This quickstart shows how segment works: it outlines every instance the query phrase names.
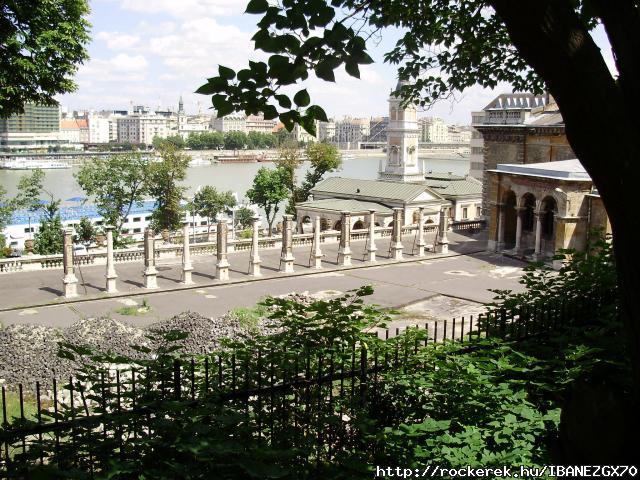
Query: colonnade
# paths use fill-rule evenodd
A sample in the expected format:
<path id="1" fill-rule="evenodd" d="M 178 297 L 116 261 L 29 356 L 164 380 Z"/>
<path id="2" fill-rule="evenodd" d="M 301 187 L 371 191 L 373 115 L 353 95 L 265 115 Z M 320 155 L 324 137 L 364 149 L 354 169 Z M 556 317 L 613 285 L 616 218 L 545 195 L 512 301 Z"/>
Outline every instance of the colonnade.
<path id="1" fill-rule="evenodd" d="M 73 260 L 73 229 L 64 229 L 63 234 L 64 297 L 71 298 L 78 295 L 77 289 L 78 281 Z M 226 220 L 219 220 L 217 226 L 216 259 L 215 279 L 228 282 L 230 264 L 228 258 L 228 225 Z M 144 255 L 143 284 L 145 289 L 157 289 L 155 233 L 149 228 L 144 231 Z M 292 215 L 283 215 L 282 244 L 279 271 L 286 273 L 294 273 L 293 234 L 294 221 Z M 351 212 L 344 210 L 341 214 L 341 229 L 338 253 L 338 265 L 347 267 L 352 265 L 351 235 Z M 118 276 L 115 268 L 113 243 L 114 227 L 105 227 L 107 247 L 106 268 L 105 276 L 107 293 L 117 293 L 117 282 Z M 402 242 L 403 212 L 401 208 L 393 208 L 393 226 L 389 254 L 389 258 L 402 261 L 404 247 Z M 193 285 L 192 273 L 194 269 L 191 259 L 189 236 L 189 222 L 184 221 L 182 230 L 183 238 L 181 283 L 185 285 Z M 261 276 L 261 260 L 259 250 L 259 228 L 260 220 L 258 216 L 252 218 L 252 236 L 248 275 L 256 277 Z M 321 269 L 324 256 L 321 246 L 321 219 L 319 215 L 314 217 L 313 241 L 310 256 L 310 268 Z M 377 261 L 377 248 L 375 238 L 375 210 L 369 210 L 369 229 L 365 255 L 371 263 Z M 424 235 L 425 221 L 423 209 L 419 208 L 418 229 L 415 244 L 417 251 L 415 255 L 421 257 L 425 255 L 426 243 Z M 441 224 L 436 241 L 436 253 L 446 253 L 448 242 L 446 237 L 447 223 L 446 215 L 441 214 Z"/>
<path id="2" fill-rule="evenodd" d="M 505 250 L 506 217 L 508 208 L 514 208 L 516 212 L 515 242 L 513 250 L 516 255 L 521 255 L 525 252 L 522 243 L 524 216 L 527 208 L 519 205 L 508 205 L 503 203 L 496 204 L 498 220 L 497 236 L 496 251 L 500 252 Z M 541 260 L 544 256 L 542 250 L 542 245 L 543 225 L 544 217 L 547 212 L 541 209 L 541 203 L 533 210 L 534 221 L 534 251 L 533 256 L 534 260 Z"/>

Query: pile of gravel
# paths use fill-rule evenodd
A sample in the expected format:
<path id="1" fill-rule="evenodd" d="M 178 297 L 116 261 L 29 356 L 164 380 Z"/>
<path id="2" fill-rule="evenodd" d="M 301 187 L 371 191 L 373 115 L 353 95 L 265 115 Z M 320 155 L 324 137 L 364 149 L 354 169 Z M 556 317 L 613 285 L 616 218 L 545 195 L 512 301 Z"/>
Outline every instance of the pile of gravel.
<path id="1" fill-rule="evenodd" d="M 145 328 L 132 327 L 112 318 L 91 318 L 83 319 L 62 330 L 44 326 L 26 325 L 13 325 L 0 330 L 0 384 L 15 386 L 21 382 L 27 389 L 34 389 L 37 380 L 45 387 L 50 388 L 52 377 L 61 380 L 69 378 L 78 367 L 74 362 L 58 356 L 60 342 L 88 346 L 98 353 L 110 353 L 127 358 L 140 359 L 145 355 L 132 346 L 146 346 L 153 350 L 158 347 L 160 337 L 164 333 L 176 330 L 189 333 L 188 337 L 175 343 L 183 354 L 192 355 L 203 354 L 220 348 L 222 339 L 232 339 L 255 335 L 270 335 L 280 330 L 277 322 L 264 318 L 257 319 L 256 324 L 248 326 L 242 323 L 236 314 L 229 313 L 217 319 L 209 318 L 193 312 L 184 312 L 169 319 L 155 323 Z M 290 294 L 283 296 L 307 306 L 318 299 L 305 293 L 301 294 Z"/>

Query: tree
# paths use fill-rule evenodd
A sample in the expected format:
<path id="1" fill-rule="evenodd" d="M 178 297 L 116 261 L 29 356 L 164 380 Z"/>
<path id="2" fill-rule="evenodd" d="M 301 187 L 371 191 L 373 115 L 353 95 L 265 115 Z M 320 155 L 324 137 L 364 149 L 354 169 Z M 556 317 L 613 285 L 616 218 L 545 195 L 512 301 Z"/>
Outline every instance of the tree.
<path id="1" fill-rule="evenodd" d="M 90 13 L 87 0 L 51 0 L 34 3 L 10 0 L 3 3 L 0 21 L 0 83 L 0 118 L 22 112 L 25 103 L 56 104 L 55 95 L 75 90 L 76 84 L 71 78 L 77 69 L 77 65 L 88 57 L 85 47 L 89 41 L 89 24 L 85 17 Z"/>
<path id="2" fill-rule="evenodd" d="M 475 0 L 455 1 L 389 0 L 293 2 L 271 5 L 266 0 L 251 0 L 246 12 L 262 15 L 254 39 L 256 48 L 269 53 L 269 62 L 251 62 L 249 67 L 238 72 L 223 66 L 197 92 L 213 95 L 213 104 L 219 115 L 243 109 L 247 114 L 264 113 L 265 118 L 279 118 L 290 131 L 296 122 L 312 133 L 315 120 L 327 121 L 325 112 L 300 90 L 292 101 L 280 89 L 307 79 L 310 72 L 327 81 L 335 81 L 335 70 L 343 66 L 350 76 L 359 77 L 359 66 L 373 61 L 366 51 L 366 41 L 386 27 L 401 27 L 404 34 L 384 60 L 399 65 L 399 77 L 406 81 L 399 92 L 406 102 L 415 101 L 424 106 L 476 84 L 493 88 L 500 82 L 509 82 L 515 90 L 541 93 L 546 89 L 553 95 L 561 111 L 570 145 L 589 173 L 603 199 L 612 225 L 628 344 L 632 354 L 636 401 L 640 403 L 640 298 L 636 293 L 640 288 L 640 271 L 630 259 L 636 256 L 636 232 L 640 230 L 640 218 L 630 206 L 635 204 L 635 187 L 640 181 L 639 146 L 640 120 L 637 115 L 640 105 L 639 7 L 635 1 L 575 0 Z M 591 33 L 598 24 L 603 25 L 611 45 L 618 75 L 611 73 Z"/>
<path id="3" fill-rule="evenodd" d="M 253 218 L 255 214 L 251 209 L 245 206 L 243 206 L 237 210 L 235 214 L 235 220 L 237 224 L 242 229 L 246 229 L 252 226 L 253 222 Z"/>
<path id="4" fill-rule="evenodd" d="M 91 223 L 90 219 L 86 217 L 82 217 L 76 229 L 76 235 L 74 240 L 76 243 L 80 243 L 88 245 L 95 240 L 96 232 L 95 226 Z"/>
<path id="5" fill-rule="evenodd" d="M 176 148 L 181 149 L 185 147 L 186 143 L 182 136 L 178 135 L 174 135 L 166 138 L 154 137 L 152 142 L 154 149 L 158 149 L 165 143 L 169 143 L 175 146 Z"/>
<path id="6" fill-rule="evenodd" d="M 148 168 L 147 185 L 149 194 L 155 199 L 156 203 L 152 216 L 151 227 L 156 231 L 166 230 L 171 231 L 178 230 L 184 217 L 183 209 L 181 205 L 186 187 L 177 184 L 185 179 L 188 165 L 190 160 L 189 156 L 177 149 L 173 144 L 165 143 L 159 149 L 161 161 L 150 164 Z"/>
<path id="7" fill-rule="evenodd" d="M 40 255 L 48 255 L 59 254 L 63 252 L 63 240 L 62 231 L 63 227 L 59 213 L 60 201 L 55 200 L 42 205 L 43 215 L 38 232 L 34 235 L 34 251 Z"/>
<path id="8" fill-rule="evenodd" d="M 144 199 L 148 192 L 147 179 L 149 167 L 149 162 L 138 153 L 128 153 L 96 158 L 82 166 L 78 172 L 74 175 L 76 180 L 87 196 L 91 198 L 95 204 L 99 213 L 103 218 L 106 224 L 114 226 L 114 244 L 120 245 L 120 231 L 125 220 L 134 206 L 142 206 Z"/>
<path id="9" fill-rule="evenodd" d="M 236 204 L 236 200 L 231 191 L 219 192 L 214 186 L 205 186 L 194 195 L 193 206 L 197 214 L 201 216 L 207 217 L 209 226 L 208 231 L 209 233 L 211 224 L 219 214 L 233 208 Z"/>
<path id="10" fill-rule="evenodd" d="M 310 192 L 323 177 L 327 173 L 333 172 L 339 169 L 342 165 L 342 159 L 340 154 L 336 148 L 332 145 L 324 143 L 315 143 L 315 142 L 306 147 L 306 155 L 312 167 L 306 172 L 304 181 L 299 191 L 298 201 L 301 202 L 308 200 Z"/>
<path id="11" fill-rule="evenodd" d="M 287 186 L 286 180 L 281 169 L 269 169 L 265 167 L 261 167 L 253 180 L 253 187 L 247 191 L 247 196 L 251 202 L 257 204 L 264 210 L 267 221 L 270 235 L 272 231 L 273 222 L 278 211 L 280 203 L 288 197 L 289 192 Z"/>
<path id="12" fill-rule="evenodd" d="M 236 150 L 243 149 L 247 143 L 247 137 L 245 133 L 240 131 L 230 131 L 225 134 L 224 139 L 224 148 L 228 150 Z"/>
<path id="13" fill-rule="evenodd" d="M 295 173 L 302 163 L 299 153 L 299 149 L 297 143 L 293 142 L 289 142 L 280 146 L 278 153 L 279 154 L 277 167 L 281 174 L 286 186 L 289 191 L 289 201 L 285 211 L 289 214 L 295 215 L 295 206 L 297 202 L 298 192 L 297 181 Z"/>

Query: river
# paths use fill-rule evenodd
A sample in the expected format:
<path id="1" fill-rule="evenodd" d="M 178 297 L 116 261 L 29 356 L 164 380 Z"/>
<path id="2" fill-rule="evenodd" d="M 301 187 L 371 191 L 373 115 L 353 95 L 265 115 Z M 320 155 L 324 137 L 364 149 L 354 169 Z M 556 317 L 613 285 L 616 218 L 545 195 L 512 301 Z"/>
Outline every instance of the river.
<path id="1" fill-rule="evenodd" d="M 230 190 L 238 193 L 238 197 L 242 200 L 245 196 L 245 192 L 251 187 L 254 176 L 260 167 L 265 166 L 272 169 L 275 164 L 271 163 L 226 163 L 203 166 L 196 166 L 188 168 L 187 177 L 185 183 L 188 188 L 188 196 L 192 195 L 199 186 L 212 185 L 221 190 Z M 84 196 L 83 192 L 76 182 L 72 174 L 80 168 L 76 166 L 70 169 L 47 170 L 43 187 L 57 198 L 62 199 L 64 203 L 74 197 Z M 347 178 L 377 179 L 380 160 L 384 154 L 378 153 L 370 153 L 344 159 L 342 169 L 328 175 L 333 176 L 339 176 Z M 425 171 L 446 172 L 462 175 L 468 174 L 469 168 L 469 157 L 461 157 L 454 154 L 442 153 L 438 154 L 421 155 L 420 160 L 424 162 Z M 0 182 L 10 195 L 15 195 L 19 178 L 29 172 L 13 170 L 0 170 Z M 308 167 L 308 163 L 304 163 L 298 170 L 297 177 L 300 183 Z M 48 198 L 44 194 L 42 198 Z"/>

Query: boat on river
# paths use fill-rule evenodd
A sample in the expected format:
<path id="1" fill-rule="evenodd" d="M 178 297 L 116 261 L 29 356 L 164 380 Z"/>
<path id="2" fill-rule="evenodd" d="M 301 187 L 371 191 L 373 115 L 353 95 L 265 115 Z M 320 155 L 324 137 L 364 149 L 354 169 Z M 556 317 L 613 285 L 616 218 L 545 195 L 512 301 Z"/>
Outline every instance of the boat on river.
<path id="1" fill-rule="evenodd" d="M 24 170 L 47 169 L 67 169 L 72 168 L 70 164 L 58 161 L 37 159 L 26 157 L 18 157 L 0 161 L 0 169 L 15 170 Z"/>

